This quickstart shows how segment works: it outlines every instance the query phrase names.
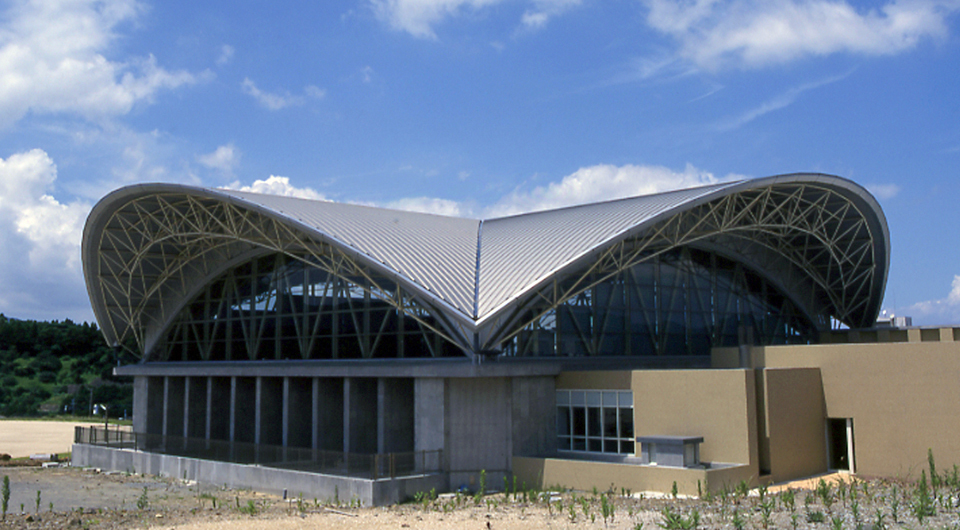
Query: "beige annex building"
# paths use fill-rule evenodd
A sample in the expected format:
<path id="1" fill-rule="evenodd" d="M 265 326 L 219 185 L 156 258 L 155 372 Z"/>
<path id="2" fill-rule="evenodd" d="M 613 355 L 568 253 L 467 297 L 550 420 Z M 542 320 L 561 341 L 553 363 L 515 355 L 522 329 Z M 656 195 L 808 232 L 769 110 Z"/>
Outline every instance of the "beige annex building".
<path id="1" fill-rule="evenodd" d="M 828 175 L 792 174 L 494 219 L 465 219 L 250 193 L 159 184 L 126 187 L 109 194 L 93 209 L 84 231 L 83 264 L 92 305 L 108 343 L 135 351 L 142 361 L 116 370 L 135 379 L 134 434 L 110 438 L 91 430 L 79 434 L 73 458 L 80 463 L 324 497 L 358 498 L 368 505 L 396 502 L 420 490 L 476 488 L 482 471 L 491 486 L 511 476 L 529 484 L 667 491 L 675 481 L 682 492 L 806 476 L 834 469 L 872 476 L 917 476 L 931 448 L 942 466 L 960 460 L 960 347 L 955 330 L 876 326 L 886 282 L 890 245 L 886 221 L 874 197 L 853 182 Z"/>

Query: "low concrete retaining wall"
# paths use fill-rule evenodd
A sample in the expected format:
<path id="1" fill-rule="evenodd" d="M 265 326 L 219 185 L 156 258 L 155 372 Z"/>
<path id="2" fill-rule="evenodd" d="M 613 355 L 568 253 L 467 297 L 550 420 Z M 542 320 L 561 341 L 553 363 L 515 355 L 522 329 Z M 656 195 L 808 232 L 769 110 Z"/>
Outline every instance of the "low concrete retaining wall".
<path id="1" fill-rule="evenodd" d="M 329 475 L 267 467 L 206 460 L 84 444 L 73 444 L 72 465 L 138 473 L 159 475 L 195 481 L 209 485 L 245 488 L 279 495 L 286 489 L 289 497 L 315 498 L 326 501 L 338 498 L 342 503 L 357 499 L 365 506 L 379 506 L 399 503 L 420 491 L 428 491 L 434 487 L 438 491 L 445 491 L 448 485 L 445 474 L 434 474 L 376 480 Z"/>

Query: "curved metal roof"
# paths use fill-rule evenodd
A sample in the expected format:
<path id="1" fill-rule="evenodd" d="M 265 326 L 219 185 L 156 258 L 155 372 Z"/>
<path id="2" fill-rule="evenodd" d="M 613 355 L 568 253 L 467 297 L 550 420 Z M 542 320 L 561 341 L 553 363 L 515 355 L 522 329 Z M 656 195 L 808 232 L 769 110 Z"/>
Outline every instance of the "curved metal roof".
<path id="1" fill-rule="evenodd" d="M 779 269 L 766 271 L 769 276 L 798 273 L 822 293 L 815 307 L 852 326 L 869 326 L 880 309 L 889 261 L 889 236 L 884 216 L 876 200 L 862 187 L 839 177 L 814 174 L 796 174 L 715 185 L 482 221 L 337 203 L 168 184 L 135 185 L 117 190 L 98 202 L 86 222 L 82 249 L 85 277 L 94 311 L 109 342 L 115 344 L 132 332 L 146 341 L 162 333 L 177 310 L 218 270 L 252 253 L 271 251 L 290 252 L 314 242 L 324 243 L 397 282 L 462 329 L 459 339 L 468 350 L 477 348 L 468 337 L 494 325 L 558 275 L 589 263 L 611 246 L 630 238 L 665 237 L 665 230 L 686 234 L 672 244 L 700 242 L 723 246 L 733 253 L 765 253 L 767 262 Z"/>

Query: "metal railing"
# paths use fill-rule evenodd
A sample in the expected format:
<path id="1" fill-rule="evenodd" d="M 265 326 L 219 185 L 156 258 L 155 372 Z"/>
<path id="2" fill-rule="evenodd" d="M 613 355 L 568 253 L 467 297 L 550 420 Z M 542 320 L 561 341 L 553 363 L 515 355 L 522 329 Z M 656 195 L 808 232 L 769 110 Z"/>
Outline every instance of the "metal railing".
<path id="1" fill-rule="evenodd" d="M 310 472 L 371 479 L 375 480 L 407 476 L 442 472 L 442 450 L 374 454 L 338 452 L 307 448 L 173 436 L 78 426 L 75 430 L 74 443 L 127 449 L 178 456 L 243 464 L 251 464 Z"/>

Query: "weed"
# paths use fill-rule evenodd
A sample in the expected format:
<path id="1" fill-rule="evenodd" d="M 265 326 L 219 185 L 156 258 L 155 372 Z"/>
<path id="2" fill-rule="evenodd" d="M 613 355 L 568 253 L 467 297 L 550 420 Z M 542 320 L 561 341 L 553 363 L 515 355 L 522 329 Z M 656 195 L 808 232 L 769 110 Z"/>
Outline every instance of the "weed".
<path id="1" fill-rule="evenodd" d="M 39 509 L 41 502 L 41 491 L 37 490 L 36 494 L 35 503 L 35 513 L 39 515 Z"/>
<path id="2" fill-rule="evenodd" d="M 842 530 L 843 526 L 843 520 L 842 516 L 831 516 L 831 525 L 833 530 Z"/>
<path id="3" fill-rule="evenodd" d="M 136 501 L 136 505 L 138 509 L 142 511 L 146 509 L 149 505 L 148 494 L 148 490 L 145 485 L 141 494 Z"/>
<path id="4" fill-rule="evenodd" d="M 644 523 L 643 522 L 639 522 L 634 525 L 633 530 L 642 530 L 644 525 Z"/>
<path id="5" fill-rule="evenodd" d="M 240 512 L 251 516 L 255 516 L 260 512 L 256 504 L 253 500 L 248 500 L 247 505 L 237 508 Z"/>
<path id="6" fill-rule="evenodd" d="M 738 510 L 734 509 L 733 514 L 732 523 L 736 530 L 743 530 L 745 526 L 745 521 L 740 515 Z"/>
<path id="7" fill-rule="evenodd" d="M 10 496 L 10 483 L 9 476 L 4 475 L 2 483 L 2 488 L 0 488 L 0 507 L 2 507 L 2 520 L 5 521 L 6 516 L 8 509 L 9 500 Z"/>
<path id="8" fill-rule="evenodd" d="M 899 517 L 900 495 L 895 484 L 892 489 L 890 501 L 891 512 L 891 516 L 896 524 L 900 524 Z"/>
<path id="9" fill-rule="evenodd" d="M 479 487 L 474 497 L 475 504 L 480 506 L 482 498 L 486 495 L 486 473 L 485 469 L 480 470 Z"/>
<path id="10" fill-rule="evenodd" d="M 826 515 L 821 511 L 817 510 L 815 511 L 808 511 L 806 514 L 806 519 L 808 523 L 822 523 L 826 521 Z"/>
<path id="11" fill-rule="evenodd" d="M 775 502 L 771 499 L 764 501 L 760 503 L 761 518 L 761 524 L 765 530 L 769 528 L 772 514 Z"/>
<path id="12" fill-rule="evenodd" d="M 911 510 L 913 514 L 917 519 L 921 526 L 924 518 L 932 516 L 936 514 L 936 512 L 927 482 L 926 473 L 922 470 L 920 481 L 915 492 L 914 501 L 911 506 Z"/>
<path id="13" fill-rule="evenodd" d="M 699 479 L 697 482 L 698 498 L 703 498 L 703 494 L 702 489 L 701 482 Z"/>
<path id="14" fill-rule="evenodd" d="M 941 485 L 941 479 L 937 472 L 933 453 L 932 449 L 928 448 L 928 453 L 927 457 L 930 474 L 930 484 L 935 492 Z"/>
<path id="15" fill-rule="evenodd" d="M 661 511 L 662 521 L 658 524 L 665 530 L 692 530 L 696 529 L 700 521 L 700 516 L 698 511 L 694 509 L 688 517 L 684 517 L 681 513 L 673 510 L 669 505 Z"/>
<path id="16" fill-rule="evenodd" d="M 49 512 L 51 512 L 51 514 L 54 510 L 54 504 L 55 503 L 51 502 L 49 504 Z"/>
<path id="17" fill-rule="evenodd" d="M 877 508 L 875 514 L 875 521 L 873 526 L 875 530 L 886 530 L 886 525 L 884 521 L 885 515 L 882 508 Z"/>
<path id="18" fill-rule="evenodd" d="M 674 499 L 677 499 L 678 495 L 678 489 L 677 482 L 673 481 L 671 489 L 671 494 Z"/>
<path id="19" fill-rule="evenodd" d="M 791 513 L 794 513 L 796 509 L 795 500 L 795 490 L 789 488 L 781 492 L 780 497 L 781 504 L 789 509 Z"/>
<path id="20" fill-rule="evenodd" d="M 797 513 L 791 513 L 791 518 L 790 516 L 791 523 L 791 527 L 793 530 L 797 530 L 798 526 L 799 516 Z"/>
<path id="21" fill-rule="evenodd" d="M 607 525 L 608 519 L 612 521 L 614 517 L 615 511 L 615 507 L 613 503 L 609 501 L 607 495 L 601 495 L 600 500 L 601 506 L 601 514 L 603 518 L 605 528 Z"/>
<path id="22" fill-rule="evenodd" d="M 748 495 L 749 491 L 749 486 L 748 482 L 744 479 L 738 483 L 736 488 L 736 492 L 739 497 L 744 498 Z"/>

